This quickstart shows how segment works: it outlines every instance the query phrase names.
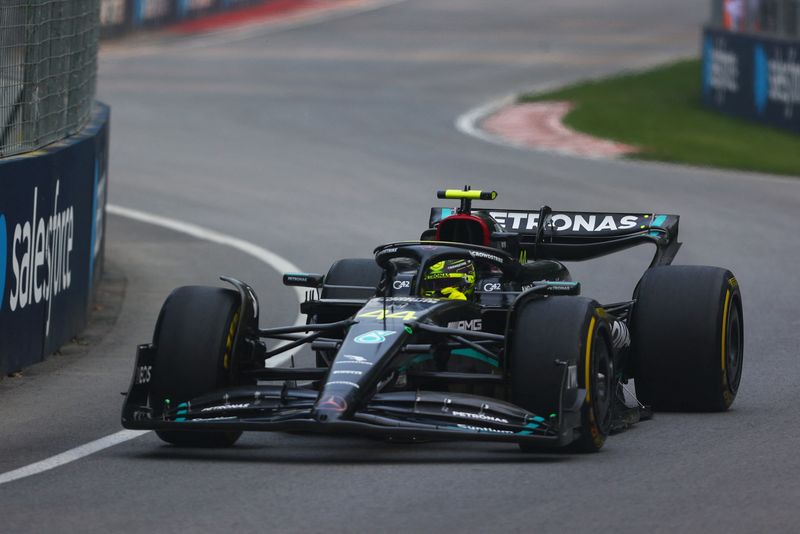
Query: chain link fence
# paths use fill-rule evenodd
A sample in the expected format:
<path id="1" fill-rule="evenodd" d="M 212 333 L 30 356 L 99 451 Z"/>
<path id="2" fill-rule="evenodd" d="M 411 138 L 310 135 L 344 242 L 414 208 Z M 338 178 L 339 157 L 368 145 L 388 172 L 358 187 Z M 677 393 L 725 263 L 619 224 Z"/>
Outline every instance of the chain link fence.
<path id="1" fill-rule="evenodd" d="M 95 92 L 99 27 L 100 0 L 0 0 L 0 128 L 0 157 L 34 150 L 79 131 L 89 118 Z"/>
<path id="2" fill-rule="evenodd" d="M 732 31 L 765 34 L 780 37 L 796 38 L 800 36 L 800 0 L 712 0 L 712 15 L 711 26 Z"/>

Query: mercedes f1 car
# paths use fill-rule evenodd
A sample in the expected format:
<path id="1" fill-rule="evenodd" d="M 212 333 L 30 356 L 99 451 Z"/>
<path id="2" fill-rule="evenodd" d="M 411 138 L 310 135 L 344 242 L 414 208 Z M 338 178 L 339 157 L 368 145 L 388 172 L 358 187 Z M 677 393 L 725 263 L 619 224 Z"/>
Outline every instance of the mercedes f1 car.
<path id="1" fill-rule="evenodd" d="M 131 429 L 152 429 L 165 441 L 179 446 L 225 446 L 233 444 L 244 430 L 366 435 L 395 440 L 479 440 L 517 443 L 524 450 L 568 447 L 577 451 L 599 451 L 611 431 L 622 429 L 655 411 L 722 411 L 734 401 L 742 374 L 743 344 L 742 300 L 735 276 L 723 268 L 670 265 L 678 249 L 678 216 L 652 213 L 594 213 L 556 212 L 545 206 L 535 211 L 472 209 L 474 200 L 495 200 L 497 193 L 466 189 L 439 191 L 438 198 L 461 201 L 457 208 L 432 208 L 428 228 L 419 240 L 376 247 L 373 258 L 337 260 L 326 274 L 286 273 L 284 284 L 309 288 L 301 307 L 308 324 L 266 329 L 259 324 L 259 302 L 251 286 L 232 278 L 221 278 L 234 288 L 187 286 L 172 291 L 159 314 L 152 343 L 139 346 L 133 378 L 123 407 L 122 426 Z M 641 244 L 655 244 L 655 254 L 629 301 L 602 304 L 583 296 L 563 262 L 586 260 Z M 456 260 L 474 264 L 474 290 L 460 298 L 443 298 L 424 291 L 427 273 L 437 265 Z M 277 367 L 270 364 L 304 345 L 314 351 L 317 365 L 309 368 Z M 634 378 L 635 392 L 625 385 Z"/>

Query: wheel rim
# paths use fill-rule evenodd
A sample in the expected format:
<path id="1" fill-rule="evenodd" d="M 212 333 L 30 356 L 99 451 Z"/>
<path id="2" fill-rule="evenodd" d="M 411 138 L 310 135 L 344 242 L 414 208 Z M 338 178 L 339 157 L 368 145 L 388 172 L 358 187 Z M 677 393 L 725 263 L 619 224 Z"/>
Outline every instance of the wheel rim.
<path id="1" fill-rule="evenodd" d="M 592 398 L 593 399 L 592 406 L 597 424 L 604 434 L 607 434 L 610 426 L 611 416 L 611 397 L 613 393 L 613 387 L 614 373 L 613 364 L 608 346 L 603 338 L 601 342 L 596 344 L 592 352 L 593 366 L 593 384 L 591 384 Z"/>
<path id="2" fill-rule="evenodd" d="M 726 366 L 728 381 L 728 386 L 731 392 L 735 394 L 737 392 L 741 376 L 743 348 L 743 336 L 741 319 L 738 305 L 736 301 L 732 300 L 730 304 L 726 345 Z"/>

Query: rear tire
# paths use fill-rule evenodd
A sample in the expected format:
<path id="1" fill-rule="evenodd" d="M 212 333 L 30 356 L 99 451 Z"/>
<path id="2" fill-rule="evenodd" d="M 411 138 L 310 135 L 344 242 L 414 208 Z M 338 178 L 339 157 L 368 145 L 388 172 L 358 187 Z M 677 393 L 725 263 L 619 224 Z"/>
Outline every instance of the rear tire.
<path id="1" fill-rule="evenodd" d="M 375 296 L 383 271 L 372 258 L 348 258 L 338 260 L 332 265 L 324 279 L 325 285 L 365 286 L 371 289 L 350 289 L 322 288 L 321 299 L 368 299 Z"/>
<path id="2" fill-rule="evenodd" d="M 152 382 L 149 403 L 157 415 L 162 411 L 167 398 L 173 406 L 203 394 L 228 385 L 228 367 L 232 353 L 233 338 L 238 324 L 239 296 L 235 291 L 215 287 L 185 286 L 175 289 L 169 296 L 162 307 L 154 335 L 155 355 L 155 370 Z M 199 447 L 220 447 L 233 445 L 241 435 L 241 431 L 189 431 L 156 431 L 157 435 L 164 441 L 178 446 Z"/>
<path id="3" fill-rule="evenodd" d="M 640 402 L 651 405 L 655 410 L 670 411 L 725 411 L 731 406 L 737 393 L 741 377 L 743 357 L 743 326 L 742 301 L 737 281 L 731 272 L 722 268 L 698 266 L 659 266 L 646 271 L 639 284 L 631 319 L 632 349 L 636 389 Z"/>
<path id="4" fill-rule="evenodd" d="M 613 354 L 608 326 L 597 310 L 601 307 L 593 300 L 580 297 L 552 296 L 544 299 L 526 301 L 517 311 L 509 358 L 512 390 L 512 402 L 525 409 L 546 418 L 550 413 L 558 413 L 564 367 L 556 364 L 554 360 L 561 360 L 577 367 L 578 385 L 588 391 L 581 412 L 580 437 L 571 445 L 576 452 L 598 452 L 603 445 L 610 431 L 615 378 Z M 524 451 L 540 450 L 534 445 L 520 442 L 520 448 Z"/>
<path id="5" fill-rule="evenodd" d="M 372 258 L 348 258 L 338 260 L 332 265 L 324 279 L 324 285 L 364 286 L 372 289 L 366 289 L 323 288 L 320 295 L 321 299 L 369 299 L 376 295 L 383 271 Z M 348 317 L 318 316 L 309 317 L 308 323 L 326 323 L 345 319 Z M 317 367 L 327 367 L 326 356 L 330 361 L 334 355 L 331 350 L 324 353 L 317 352 L 316 363 Z"/>

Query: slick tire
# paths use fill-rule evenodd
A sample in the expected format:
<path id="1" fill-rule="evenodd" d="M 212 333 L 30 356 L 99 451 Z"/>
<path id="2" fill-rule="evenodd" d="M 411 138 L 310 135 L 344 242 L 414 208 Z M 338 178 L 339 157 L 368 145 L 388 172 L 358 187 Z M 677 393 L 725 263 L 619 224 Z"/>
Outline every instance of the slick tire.
<path id="1" fill-rule="evenodd" d="M 199 286 L 185 286 L 176 289 L 170 294 L 162 307 L 154 335 L 154 344 L 156 348 L 154 371 L 150 395 L 150 405 L 158 415 L 162 410 L 167 398 L 173 406 L 227 385 L 227 366 L 231 356 L 233 338 L 238 324 L 239 295 L 234 291 L 222 288 Z M 156 431 L 160 439 L 174 445 L 190 447 L 221 447 L 233 445 L 241 435 L 241 431 Z"/>
<path id="2" fill-rule="evenodd" d="M 332 265 L 324 279 L 325 286 L 333 285 L 350 286 L 363 286 L 371 289 L 352 289 L 323 287 L 321 298 L 326 299 L 368 299 L 375 296 L 383 271 L 372 258 L 348 258 L 338 260 Z"/>
<path id="3" fill-rule="evenodd" d="M 547 298 L 525 301 L 517 311 L 511 341 L 509 366 L 511 377 L 512 402 L 535 414 L 546 418 L 559 410 L 564 366 L 555 364 L 557 359 L 577 368 L 578 387 L 586 390 L 586 397 L 581 410 L 581 426 L 578 439 L 569 447 L 576 452 L 596 452 L 601 449 L 610 431 L 615 378 L 613 353 L 608 325 L 599 312 L 600 306 L 593 300 L 581 297 L 563 296 L 552 296 Z M 520 448 L 524 451 L 540 450 L 534 445 L 520 442 Z M 568 395 L 562 404 L 566 407 L 571 403 Z"/>
<path id="4" fill-rule="evenodd" d="M 728 409 L 735 399 L 741 378 L 744 347 L 742 301 L 737 280 L 730 271 L 717 267 L 695 266 L 659 266 L 646 271 L 638 286 L 631 318 L 632 348 L 635 384 L 639 401 L 661 411 L 723 411 Z"/>
<path id="5" fill-rule="evenodd" d="M 324 285 L 320 297 L 324 299 L 368 299 L 375 296 L 382 276 L 383 271 L 372 258 L 347 258 L 338 260 L 332 265 L 324 279 Z M 346 316 L 336 317 L 313 316 L 309 318 L 309 323 L 316 323 L 333 322 L 347 318 Z M 330 360 L 335 355 L 329 351 L 323 354 L 317 353 L 316 360 L 317 367 L 327 367 L 325 356 Z M 328 285 L 353 286 L 369 287 L 370 289 L 327 288 Z"/>

